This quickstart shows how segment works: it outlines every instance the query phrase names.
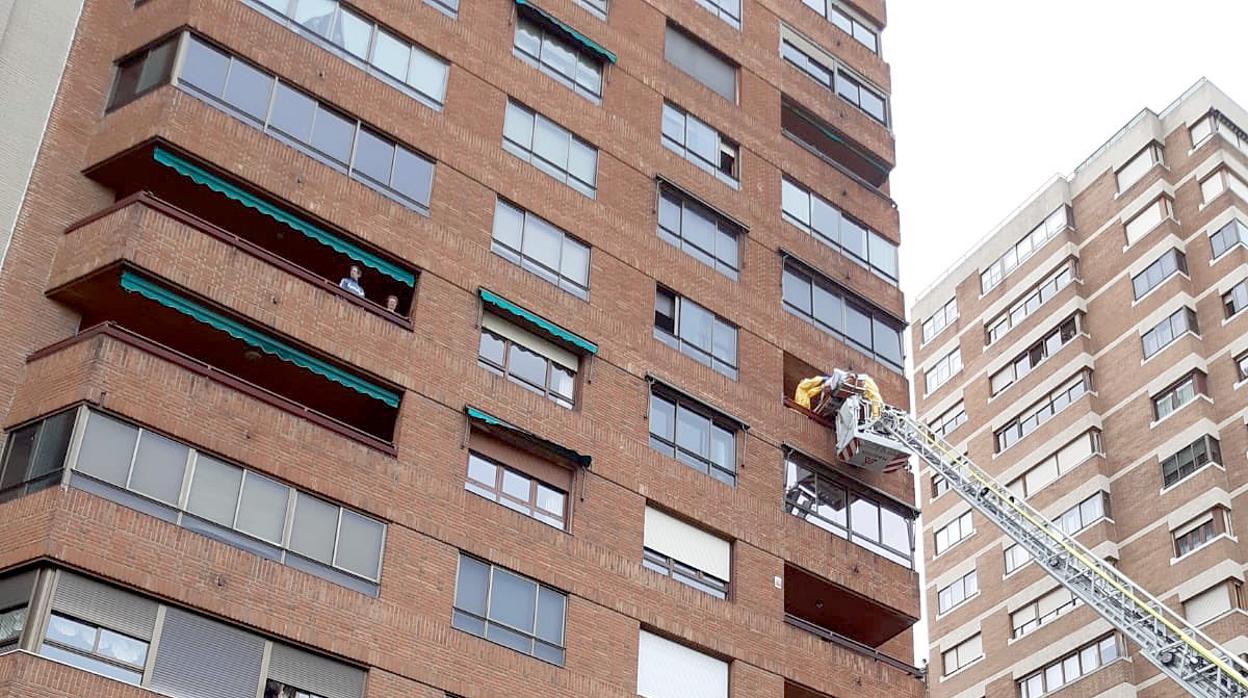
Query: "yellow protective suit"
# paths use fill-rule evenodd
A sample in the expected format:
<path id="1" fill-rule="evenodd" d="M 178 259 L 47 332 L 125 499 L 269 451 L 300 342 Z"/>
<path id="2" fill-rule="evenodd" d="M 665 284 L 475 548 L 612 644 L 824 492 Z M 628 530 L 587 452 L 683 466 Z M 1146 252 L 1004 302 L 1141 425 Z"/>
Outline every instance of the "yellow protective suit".
<path id="1" fill-rule="evenodd" d="M 811 378 L 803 379 L 798 385 L 795 391 L 794 401 L 807 410 L 812 409 L 811 405 L 813 400 L 821 390 L 827 378 L 826 376 L 818 376 Z"/>

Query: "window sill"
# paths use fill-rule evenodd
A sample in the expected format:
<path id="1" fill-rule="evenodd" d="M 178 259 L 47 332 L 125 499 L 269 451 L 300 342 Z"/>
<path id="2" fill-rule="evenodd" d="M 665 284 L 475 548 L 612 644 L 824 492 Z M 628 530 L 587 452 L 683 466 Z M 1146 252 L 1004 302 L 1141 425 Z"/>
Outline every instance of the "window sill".
<path id="1" fill-rule="evenodd" d="M 960 667 L 953 672 L 942 675 L 938 682 L 943 682 L 957 676 L 965 671 L 981 662 L 986 656 L 981 654 L 981 655 L 968 663 Z"/>
<path id="2" fill-rule="evenodd" d="M 1180 222 L 1172 215 L 1168 215 L 1160 220 L 1156 225 L 1143 233 L 1135 241 L 1129 241 L 1123 246 L 1121 251 L 1125 253 L 1133 247 L 1151 235 L 1164 225 L 1168 221 L 1174 222 L 1176 225 Z M 1149 207 L 1146 206 L 1141 213 Z"/>
<path id="3" fill-rule="evenodd" d="M 1091 339 L 1088 333 L 1081 330 L 1069 340 L 1063 344 L 1054 352 L 1044 357 L 1040 362 L 1036 364 L 1021 378 L 1017 378 L 997 392 L 990 395 L 986 404 L 990 405 L 995 400 L 1042 367 L 1055 355 L 1063 350 L 1077 339 L 1084 338 Z"/>
<path id="4" fill-rule="evenodd" d="M 1143 358 L 1140 363 L 1141 367 L 1145 365 L 1156 357 L 1161 354 L 1168 348 L 1176 343 L 1185 336 L 1192 336 L 1198 341 L 1203 340 L 1202 336 L 1198 333 L 1188 330 L 1175 337 L 1168 343 L 1159 347 L 1153 354 Z"/>
<path id="5" fill-rule="evenodd" d="M 1198 394 L 1193 399 L 1173 410 L 1164 417 L 1150 422 L 1149 429 L 1152 430 L 1175 415 L 1183 411 L 1190 406 L 1202 400 L 1207 402 L 1212 405 L 1214 401 L 1208 395 Z"/>
<path id="6" fill-rule="evenodd" d="M 966 597 L 961 601 L 943 612 L 938 612 L 935 617 L 936 621 L 945 617 L 966 605 L 968 603 L 979 596 L 981 592 L 977 591 L 973 594 Z"/>
<path id="7" fill-rule="evenodd" d="M 1224 466 L 1219 463 L 1212 461 L 1201 466 L 1185 477 L 1168 486 L 1163 486 L 1158 495 L 1164 495 L 1191 479 L 1210 467 L 1221 469 L 1225 472 Z"/>
<path id="8" fill-rule="evenodd" d="M 934 561 L 948 554 L 952 550 L 956 549 L 966 541 L 972 539 L 978 531 L 972 530 L 972 532 L 951 545 L 947 548 L 939 553 L 934 554 L 932 560 Z"/>
<path id="9" fill-rule="evenodd" d="M 1170 558 L 1169 564 L 1173 566 L 1186 559 L 1207 547 L 1212 545 L 1221 539 L 1227 539 L 1232 541 L 1238 545 L 1238 537 L 1227 533 L 1222 533 L 1217 535 L 1188 552 L 1180 556 Z"/>
<path id="10" fill-rule="evenodd" d="M 1191 278 L 1188 273 L 1179 271 L 1168 276 L 1152 288 L 1146 291 L 1144 295 L 1133 299 L 1131 307 L 1135 308 L 1150 296 L 1154 294 L 1159 289 L 1166 285 L 1168 282 L 1177 277 L 1185 279 L 1190 283 Z"/>
<path id="11" fill-rule="evenodd" d="M 1128 185 L 1126 189 L 1119 189 L 1111 199 L 1117 201 L 1132 190 L 1137 184 L 1145 179 L 1148 175 L 1152 173 L 1153 169 L 1160 167 L 1164 171 L 1168 172 L 1171 170 L 1162 162 L 1155 162 L 1135 180 Z"/>

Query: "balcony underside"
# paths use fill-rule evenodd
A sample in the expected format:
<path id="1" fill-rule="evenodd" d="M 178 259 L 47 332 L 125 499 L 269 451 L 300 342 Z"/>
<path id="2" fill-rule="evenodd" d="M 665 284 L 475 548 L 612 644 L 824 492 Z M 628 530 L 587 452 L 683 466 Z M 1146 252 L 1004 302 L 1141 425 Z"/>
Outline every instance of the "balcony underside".
<path id="1" fill-rule="evenodd" d="M 871 648 L 876 648 L 908 629 L 918 620 L 791 565 L 785 565 L 785 614 Z"/>

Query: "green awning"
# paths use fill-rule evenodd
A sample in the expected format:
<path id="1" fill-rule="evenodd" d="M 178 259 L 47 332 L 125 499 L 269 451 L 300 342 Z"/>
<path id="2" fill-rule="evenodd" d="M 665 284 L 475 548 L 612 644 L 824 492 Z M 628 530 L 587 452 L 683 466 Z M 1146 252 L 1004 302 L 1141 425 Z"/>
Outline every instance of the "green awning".
<path id="1" fill-rule="evenodd" d="M 584 352 L 595 355 L 597 351 L 597 345 L 531 312 L 520 307 L 484 288 L 479 288 L 479 294 L 484 302 L 496 308 L 519 318 L 551 335 L 557 339 L 571 345 Z"/>
<path id="2" fill-rule="evenodd" d="M 617 55 L 597 43 L 527 0 L 514 0 L 517 6 L 528 10 L 540 21 L 582 47 L 599 58 L 614 65 L 617 61 Z"/>
<path id="3" fill-rule="evenodd" d="M 174 292 L 128 270 L 123 270 L 120 281 L 121 288 L 128 292 L 136 293 L 202 323 L 227 334 L 253 347 L 393 407 L 399 406 L 399 394 L 357 377 L 266 334 L 249 328 L 219 313 L 181 296 Z"/>
<path id="4" fill-rule="evenodd" d="M 257 197 L 213 174 L 157 146 L 153 151 L 154 160 L 199 184 L 290 227 L 301 234 L 408 286 L 414 286 L 415 280 L 414 274 L 387 260 L 283 210 Z"/>
<path id="5" fill-rule="evenodd" d="M 471 420 L 493 427 L 505 430 L 548 451 L 564 459 L 575 463 L 584 468 L 589 468 L 592 463 L 592 456 L 581 454 L 573 450 L 550 441 L 471 406 L 465 406 L 465 412 Z"/>

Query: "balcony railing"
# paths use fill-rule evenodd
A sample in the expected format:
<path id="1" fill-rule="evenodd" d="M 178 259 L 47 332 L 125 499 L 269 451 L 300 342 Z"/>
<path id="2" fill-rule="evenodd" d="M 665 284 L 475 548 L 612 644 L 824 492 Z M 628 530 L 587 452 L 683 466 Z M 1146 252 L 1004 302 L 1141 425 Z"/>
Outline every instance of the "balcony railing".
<path id="1" fill-rule="evenodd" d="M 925 670 L 892 657 L 876 649 L 848 638 L 809 622 L 791 614 L 786 613 L 785 618 L 786 623 L 846 649 L 868 657 L 911 675 L 917 679 L 924 680 L 926 676 Z"/>

